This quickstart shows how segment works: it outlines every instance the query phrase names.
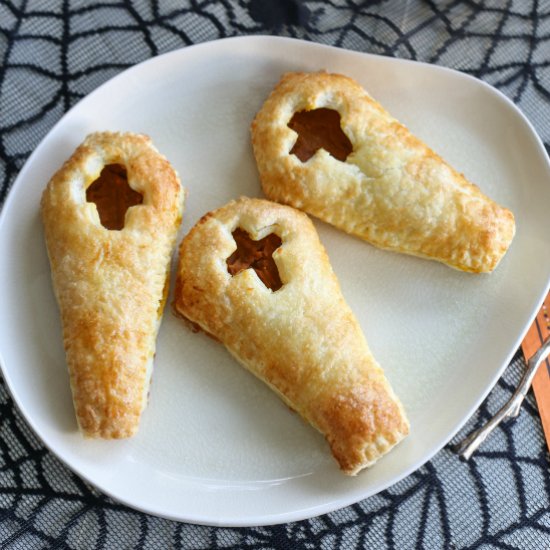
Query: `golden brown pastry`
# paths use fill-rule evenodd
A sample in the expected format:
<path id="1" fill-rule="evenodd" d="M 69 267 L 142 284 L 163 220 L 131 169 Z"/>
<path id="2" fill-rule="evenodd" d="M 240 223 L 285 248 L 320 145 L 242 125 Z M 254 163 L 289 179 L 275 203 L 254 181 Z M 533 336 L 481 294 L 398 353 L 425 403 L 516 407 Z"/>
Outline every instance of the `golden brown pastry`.
<path id="1" fill-rule="evenodd" d="M 268 198 L 299 208 L 379 247 L 440 261 L 457 269 L 473 272 L 491 272 L 510 246 L 515 231 L 514 214 L 491 200 L 396 120 L 352 79 L 341 75 L 318 73 L 286 73 L 264 104 L 252 124 L 252 142 L 263 189 Z"/>
<path id="2" fill-rule="evenodd" d="M 286 403 L 323 434 L 342 470 L 351 475 L 372 464 L 408 434 L 408 421 L 382 370 L 372 355 L 357 320 L 343 298 L 338 282 L 312 223 L 306 215 L 292 208 L 260 199 L 241 198 L 203 217 L 181 242 L 174 303 L 176 312 L 222 342 L 236 359 L 273 389 Z"/>
<path id="3" fill-rule="evenodd" d="M 55 294 L 60 308 L 66 356 L 78 424 L 83 434 L 90 437 L 119 438 L 132 436 L 137 430 L 141 413 L 146 404 L 157 335 L 169 285 L 169 265 L 183 210 L 184 192 L 176 173 L 167 160 L 155 148 L 148 136 L 125 133 L 96 133 L 88 136 L 50 181 L 42 197 L 42 214 Z"/>

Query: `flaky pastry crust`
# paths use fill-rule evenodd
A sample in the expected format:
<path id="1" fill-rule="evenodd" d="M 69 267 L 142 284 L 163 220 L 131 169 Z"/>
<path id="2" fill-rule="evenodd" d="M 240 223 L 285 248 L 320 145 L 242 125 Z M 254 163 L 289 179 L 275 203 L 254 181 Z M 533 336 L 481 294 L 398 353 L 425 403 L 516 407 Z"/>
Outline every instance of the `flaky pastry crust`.
<path id="1" fill-rule="evenodd" d="M 316 73 L 286 73 L 271 93 L 252 123 L 252 143 L 263 189 L 269 199 L 294 206 L 379 247 L 440 261 L 456 269 L 472 272 L 490 272 L 495 268 L 509 247 L 515 232 L 514 216 L 510 211 L 496 204 L 395 119 L 357 83 L 346 76 L 320 72 Z M 353 151 L 344 161 L 338 160 L 321 148 L 308 160 L 303 162 L 290 152 L 297 140 L 297 133 L 287 126 L 295 113 L 321 108 L 335 109 L 340 115 L 342 129 L 352 143 Z"/>
<path id="2" fill-rule="evenodd" d="M 175 311 L 221 341 L 238 361 L 267 384 L 293 409 L 323 434 L 342 470 L 351 475 L 372 464 L 405 436 L 409 428 L 403 408 L 371 353 L 358 322 L 343 297 L 338 282 L 312 223 L 306 215 L 292 208 L 260 199 L 242 198 L 204 216 L 183 240 L 180 247 L 174 303 Z M 245 269 L 232 276 L 228 271 L 227 263 L 237 246 L 232 234 L 238 228 L 245 230 L 255 242 L 274 232 L 283 242 L 272 254 L 283 285 L 275 292 L 266 287 L 252 268 Z"/>
<path id="3" fill-rule="evenodd" d="M 157 151 L 148 136 L 125 133 L 105 133 L 90 134 L 51 179 L 43 193 L 41 208 L 54 289 L 61 313 L 64 344 L 77 420 L 82 433 L 89 437 L 116 438 L 129 437 L 137 431 L 140 417 L 146 403 L 157 334 L 168 290 L 170 261 L 183 211 L 184 195 L 178 176 L 166 158 Z M 123 230 L 107 230 L 100 222 L 96 205 L 86 201 L 86 190 L 99 176 L 104 167 L 115 163 L 125 167 L 129 186 L 143 196 L 143 203 L 127 210 Z"/>

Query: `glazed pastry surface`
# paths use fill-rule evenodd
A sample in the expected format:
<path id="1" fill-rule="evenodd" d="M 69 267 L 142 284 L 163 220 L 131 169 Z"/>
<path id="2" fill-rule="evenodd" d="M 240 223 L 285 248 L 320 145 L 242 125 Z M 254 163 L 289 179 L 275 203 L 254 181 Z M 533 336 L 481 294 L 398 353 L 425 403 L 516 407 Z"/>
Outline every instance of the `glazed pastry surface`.
<path id="1" fill-rule="evenodd" d="M 60 308 L 64 343 L 78 425 L 82 433 L 87 437 L 120 438 L 132 436 L 137 431 L 141 414 L 147 402 L 156 338 L 169 286 L 169 265 L 183 211 L 184 193 L 177 174 L 166 158 L 157 151 L 146 135 L 104 132 L 89 135 L 49 182 L 43 194 L 41 208 L 54 291 Z M 113 202 L 131 205 L 124 215 Z M 106 229 L 111 225 L 119 229 Z"/>
<path id="2" fill-rule="evenodd" d="M 263 190 L 269 199 L 294 206 L 379 247 L 439 261 L 457 269 L 470 272 L 492 272 L 507 251 L 516 230 L 513 214 L 490 199 L 395 119 L 357 83 L 345 76 L 320 72 L 316 73 L 287 73 L 273 90 L 252 123 L 252 143 Z M 349 155 L 341 138 L 325 129 L 329 123 L 305 120 L 305 116 L 330 110 L 339 114 L 341 129 L 352 146 Z M 327 131 L 325 148 L 318 148 L 318 141 L 308 136 L 304 125 L 310 125 L 309 132 Z M 332 146 L 339 147 L 333 155 L 326 150 Z"/>
<path id="3" fill-rule="evenodd" d="M 205 215 L 183 240 L 180 246 L 174 304 L 175 312 L 222 342 L 238 361 L 272 388 L 287 404 L 324 435 L 341 469 L 347 474 L 354 475 L 380 458 L 407 434 L 409 427 L 403 408 L 369 349 L 359 323 L 343 298 L 338 282 L 312 223 L 306 215 L 290 207 L 259 199 L 242 198 Z M 281 284 L 270 285 L 276 278 L 272 269 L 276 269 Z M 243 246 L 244 232 L 253 242 Z"/>

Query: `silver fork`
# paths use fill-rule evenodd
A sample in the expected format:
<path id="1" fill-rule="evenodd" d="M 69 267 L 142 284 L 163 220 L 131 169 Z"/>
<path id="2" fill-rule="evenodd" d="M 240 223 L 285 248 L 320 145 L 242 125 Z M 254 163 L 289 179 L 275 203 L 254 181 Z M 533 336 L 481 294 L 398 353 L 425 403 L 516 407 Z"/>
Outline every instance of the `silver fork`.
<path id="1" fill-rule="evenodd" d="M 495 428 L 506 418 L 514 418 L 518 416 L 523 401 L 530 388 L 534 377 L 540 365 L 543 363 L 550 353 L 550 336 L 548 336 L 540 348 L 529 360 L 525 371 L 517 388 L 507 403 L 484 425 L 480 428 L 474 431 L 459 443 L 453 446 L 453 450 L 460 456 L 468 460 L 472 455 Z"/>

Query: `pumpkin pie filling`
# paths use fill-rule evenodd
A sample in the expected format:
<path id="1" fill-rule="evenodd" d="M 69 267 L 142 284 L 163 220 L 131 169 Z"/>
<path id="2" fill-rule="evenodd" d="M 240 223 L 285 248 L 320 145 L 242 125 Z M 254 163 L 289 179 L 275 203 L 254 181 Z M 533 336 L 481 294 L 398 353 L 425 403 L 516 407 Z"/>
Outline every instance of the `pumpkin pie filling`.
<path id="1" fill-rule="evenodd" d="M 341 117 L 337 110 L 325 108 L 321 108 L 312 110 L 296 112 L 288 124 L 291 129 L 298 133 L 298 139 L 289 154 L 295 154 L 303 163 L 310 159 L 318 149 L 323 148 L 336 159 L 344 162 L 353 150 L 351 142 L 341 128 Z"/>
<path id="2" fill-rule="evenodd" d="M 273 291 L 280 289 L 283 284 L 281 281 L 278 270 L 272 255 L 275 250 L 281 246 L 282 242 L 281 238 L 273 232 L 262 239 L 256 241 L 251 238 L 246 231 L 239 228 L 231 233 L 238 247 L 226 260 L 228 272 L 232 275 L 235 275 L 241 271 L 250 268 L 254 269 L 258 276 L 265 286 Z"/>
<path id="3" fill-rule="evenodd" d="M 97 208 L 101 224 L 107 229 L 112 230 L 120 230 L 124 227 L 126 211 L 132 206 L 142 204 L 143 200 L 143 196 L 131 188 L 128 183 L 126 168 L 122 165 L 118 164 L 109 164 L 104 167 L 101 172 L 99 177 L 86 189 L 86 200 L 91 203 L 95 203 Z"/>

